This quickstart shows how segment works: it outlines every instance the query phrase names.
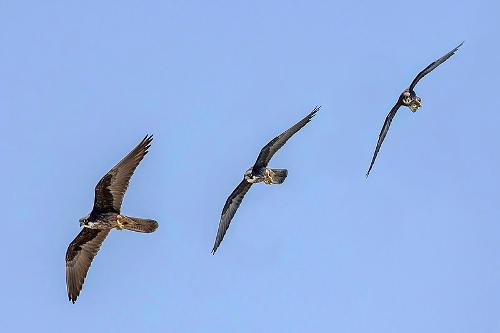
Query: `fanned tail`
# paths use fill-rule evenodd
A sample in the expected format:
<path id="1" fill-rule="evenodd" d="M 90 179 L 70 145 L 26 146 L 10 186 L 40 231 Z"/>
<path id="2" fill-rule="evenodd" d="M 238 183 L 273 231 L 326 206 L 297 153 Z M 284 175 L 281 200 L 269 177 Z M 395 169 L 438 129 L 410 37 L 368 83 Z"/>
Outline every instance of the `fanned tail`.
<path id="1" fill-rule="evenodd" d="M 151 233 L 155 231 L 158 227 L 158 223 L 155 220 L 139 218 L 135 217 L 123 216 L 121 222 L 124 228 L 125 229 L 138 232 L 145 233 Z"/>
<path id="2" fill-rule="evenodd" d="M 288 172 L 288 170 L 286 169 L 271 169 L 272 171 L 272 184 L 282 184 L 285 180 L 287 176 Z"/>

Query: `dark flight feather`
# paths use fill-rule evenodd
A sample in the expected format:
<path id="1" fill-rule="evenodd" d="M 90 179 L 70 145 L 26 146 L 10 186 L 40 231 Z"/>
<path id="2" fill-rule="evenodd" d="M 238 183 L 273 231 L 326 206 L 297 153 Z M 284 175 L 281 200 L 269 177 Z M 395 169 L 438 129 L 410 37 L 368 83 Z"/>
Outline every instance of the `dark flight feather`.
<path id="1" fill-rule="evenodd" d="M 130 179 L 135 170 L 140 162 L 148 152 L 148 149 L 152 141 L 152 135 L 145 137 L 133 150 L 109 171 L 98 183 L 95 188 L 95 197 L 94 206 L 90 216 L 94 216 L 100 213 L 108 213 L 106 212 L 120 213 L 120 210 L 124 195 L 128 187 Z"/>
<path id="2" fill-rule="evenodd" d="M 103 242 L 110 230 L 103 230 L 84 228 L 70 244 L 66 253 L 66 280 L 68 296 L 70 301 L 75 302 L 81 290 L 88 271 L 93 259 L 99 250 Z"/>
<path id="3" fill-rule="evenodd" d="M 368 170 L 365 177 L 368 177 L 373 166 L 382 144 L 386 136 L 392 121 L 398 110 L 403 104 L 402 101 L 402 96 L 400 96 L 396 104 L 390 111 L 386 118 L 378 139 L 376 147 Z M 426 75 L 443 63 L 448 59 L 462 46 L 464 42 L 463 42 L 443 56 L 430 64 L 419 73 L 414 79 L 408 89 L 411 95 L 415 95 L 415 92 L 413 90 L 417 83 Z"/>
<path id="4" fill-rule="evenodd" d="M 315 107 L 314 110 L 305 117 L 290 128 L 273 139 L 266 145 L 262 148 L 256 161 L 253 167 L 253 170 L 258 170 L 267 166 L 273 156 L 287 141 L 291 137 L 308 123 L 320 109 L 320 107 Z"/>
<path id="5" fill-rule="evenodd" d="M 461 42 L 459 45 L 443 56 L 430 64 L 419 73 L 418 74 L 414 79 L 411 84 L 409 88 L 410 92 L 413 92 L 413 90 L 417 83 L 426 75 L 443 63 L 453 55 L 454 55 L 457 50 L 462 46 L 464 42 Z"/>
<path id="6" fill-rule="evenodd" d="M 245 195 L 253 184 L 245 180 L 245 177 L 228 198 L 223 208 L 214 245 L 212 250 L 212 254 L 215 254 L 233 218 Z M 320 107 L 316 107 L 309 114 L 286 131 L 273 139 L 266 145 L 262 148 L 256 161 L 252 169 L 254 171 L 261 170 L 266 167 L 273 156 L 287 141 L 292 136 L 308 123 L 312 118 L 319 111 Z"/>
<path id="7" fill-rule="evenodd" d="M 146 154 L 152 140 L 152 136 L 146 136 L 136 147 L 107 173 L 97 184 L 95 190 L 95 195 L 94 206 L 89 218 L 96 223 L 102 223 L 107 218 L 113 218 L 120 213 L 121 205 L 131 177 L 140 162 Z M 66 279 L 68 295 L 70 301 L 75 302 L 82 288 L 84 281 L 93 259 L 99 250 L 110 229 L 93 229 L 84 227 L 78 235 L 70 244 L 66 253 Z M 143 231 L 151 232 L 155 230 L 158 225 L 154 220 L 150 220 L 152 228 Z M 132 220 L 137 218 L 132 218 L 124 217 Z M 141 220 L 147 221 L 144 219 L 136 219 Z"/>
<path id="8" fill-rule="evenodd" d="M 252 184 L 243 179 L 240 183 L 230 195 L 227 200 L 223 208 L 215 242 L 212 250 L 212 254 L 214 254 L 222 241 L 227 230 L 236 211 L 240 205 L 245 195 L 248 191 Z"/>
<path id="9" fill-rule="evenodd" d="M 401 103 L 399 99 L 398 101 L 393 107 L 390 111 L 386 118 L 383 126 L 381 130 L 373 156 L 368 170 L 366 174 L 366 177 L 368 177 L 372 168 L 374 164 L 379 151 L 384 140 L 390 127 L 392 121 L 398 110 L 402 104 Z"/>

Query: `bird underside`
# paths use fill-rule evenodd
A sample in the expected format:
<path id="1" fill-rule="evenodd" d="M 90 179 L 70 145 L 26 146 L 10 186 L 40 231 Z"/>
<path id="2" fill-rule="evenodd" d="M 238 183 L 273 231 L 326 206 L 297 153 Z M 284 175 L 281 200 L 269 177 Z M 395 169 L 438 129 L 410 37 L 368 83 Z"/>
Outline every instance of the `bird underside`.
<path id="1" fill-rule="evenodd" d="M 412 112 L 416 112 L 421 106 L 421 102 L 420 98 L 416 97 L 419 99 L 415 99 L 411 101 L 408 107 L 409 107 Z"/>
<path id="2" fill-rule="evenodd" d="M 269 185 L 273 184 L 273 179 L 274 173 L 272 169 L 268 168 L 266 168 L 264 174 L 264 180 L 263 180 L 265 184 Z"/>
<path id="3" fill-rule="evenodd" d="M 118 230 L 122 230 L 125 229 L 125 225 L 128 223 L 124 221 L 126 219 L 123 216 L 119 215 L 117 215 L 116 222 L 116 227 L 114 227 Z"/>
<path id="4" fill-rule="evenodd" d="M 287 175 L 287 170 L 285 169 L 276 169 L 266 168 L 264 172 L 264 178 L 263 180 L 265 184 L 270 185 L 275 184 L 279 184 L 283 183 Z"/>
<path id="5" fill-rule="evenodd" d="M 107 218 L 101 221 L 97 222 L 88 222 L 83 226 L 92 229 L 108 230 L 111 229 L 124 230 L 124 229 L 138 232 L 149 233 L 157 230 L 158 224 L 155 220 L 132 217 L 118 214 L 112 218 Z"/>
<path id="6" fill-rule="evenodd" d="M 251 184 L 263 182 L 268 185 L 276 184 L 280 184 L 284 182 L 284 181 L 287 176 L 287 169 L 281 169 L 263 168 L 263 170 L 259 170 L 256 174 L 253 174 L 251 167 L 245 174 L 245 180 L 249 183 L 253 183 Z"/>
<path id="7" fill-rule="evenodd" d="M 149 219 L 145 219 L 141 218 L 117 215 L 116 224 L 115 228 L 118 230 L 122 230 L 124 229 L 137 232 L 145 233 L 149 233 L 153 232 L 158 228 L 158 224 L 156 221 Z"/>
<path id="8" fill-rule="evenodd" d="M 421 98 L 415 95 L 411 95 L 408 91 L 405 91 L 402 95 L 402 104 L 407 107 L 413 112 L 416 112 L 421 106 Z"/>

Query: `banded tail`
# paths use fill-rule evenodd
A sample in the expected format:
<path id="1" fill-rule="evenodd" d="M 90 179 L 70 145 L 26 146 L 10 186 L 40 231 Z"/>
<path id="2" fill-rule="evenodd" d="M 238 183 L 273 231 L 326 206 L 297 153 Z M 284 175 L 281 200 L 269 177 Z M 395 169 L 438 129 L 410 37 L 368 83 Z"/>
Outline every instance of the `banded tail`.
<path id="1" fill-rule="evenodd" d="M 129 230 L 144 233 L 151 233 L 155 231 L 158 227 L 158 223 L 155 220 L 139 218 L 136 217 L 122 216 L 121 223 L 123 226 L 123 228 Z"/>
<path id="2" fill-rule="evenodd" d="M 288 172 L 288 170 L 286 169 L 270 169 L 271 171 L 271 176 L 272 184 L 282 184 L 285 180 L 287 176 Z"/>

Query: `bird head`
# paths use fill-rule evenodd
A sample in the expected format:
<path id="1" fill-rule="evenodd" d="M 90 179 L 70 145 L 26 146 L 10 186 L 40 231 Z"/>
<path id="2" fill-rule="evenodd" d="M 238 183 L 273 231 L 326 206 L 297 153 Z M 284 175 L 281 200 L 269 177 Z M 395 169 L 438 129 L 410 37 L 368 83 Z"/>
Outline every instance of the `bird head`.
<path id="1" fill-rule="evenodd" d="M 253 174 L 253 169 L 252 167 L 250 168 L 245 172 L 244 176 L 245 180 L 251 183 L 253 183 L 255 180 L 255 178 Z"/>
<path id="2" fill-rule="evenodd" d="M 90 214 L 87 215 L 79 220 L 80 224 L 81 227 L 88 224 L 88 220 L 90 216 Z"/>

